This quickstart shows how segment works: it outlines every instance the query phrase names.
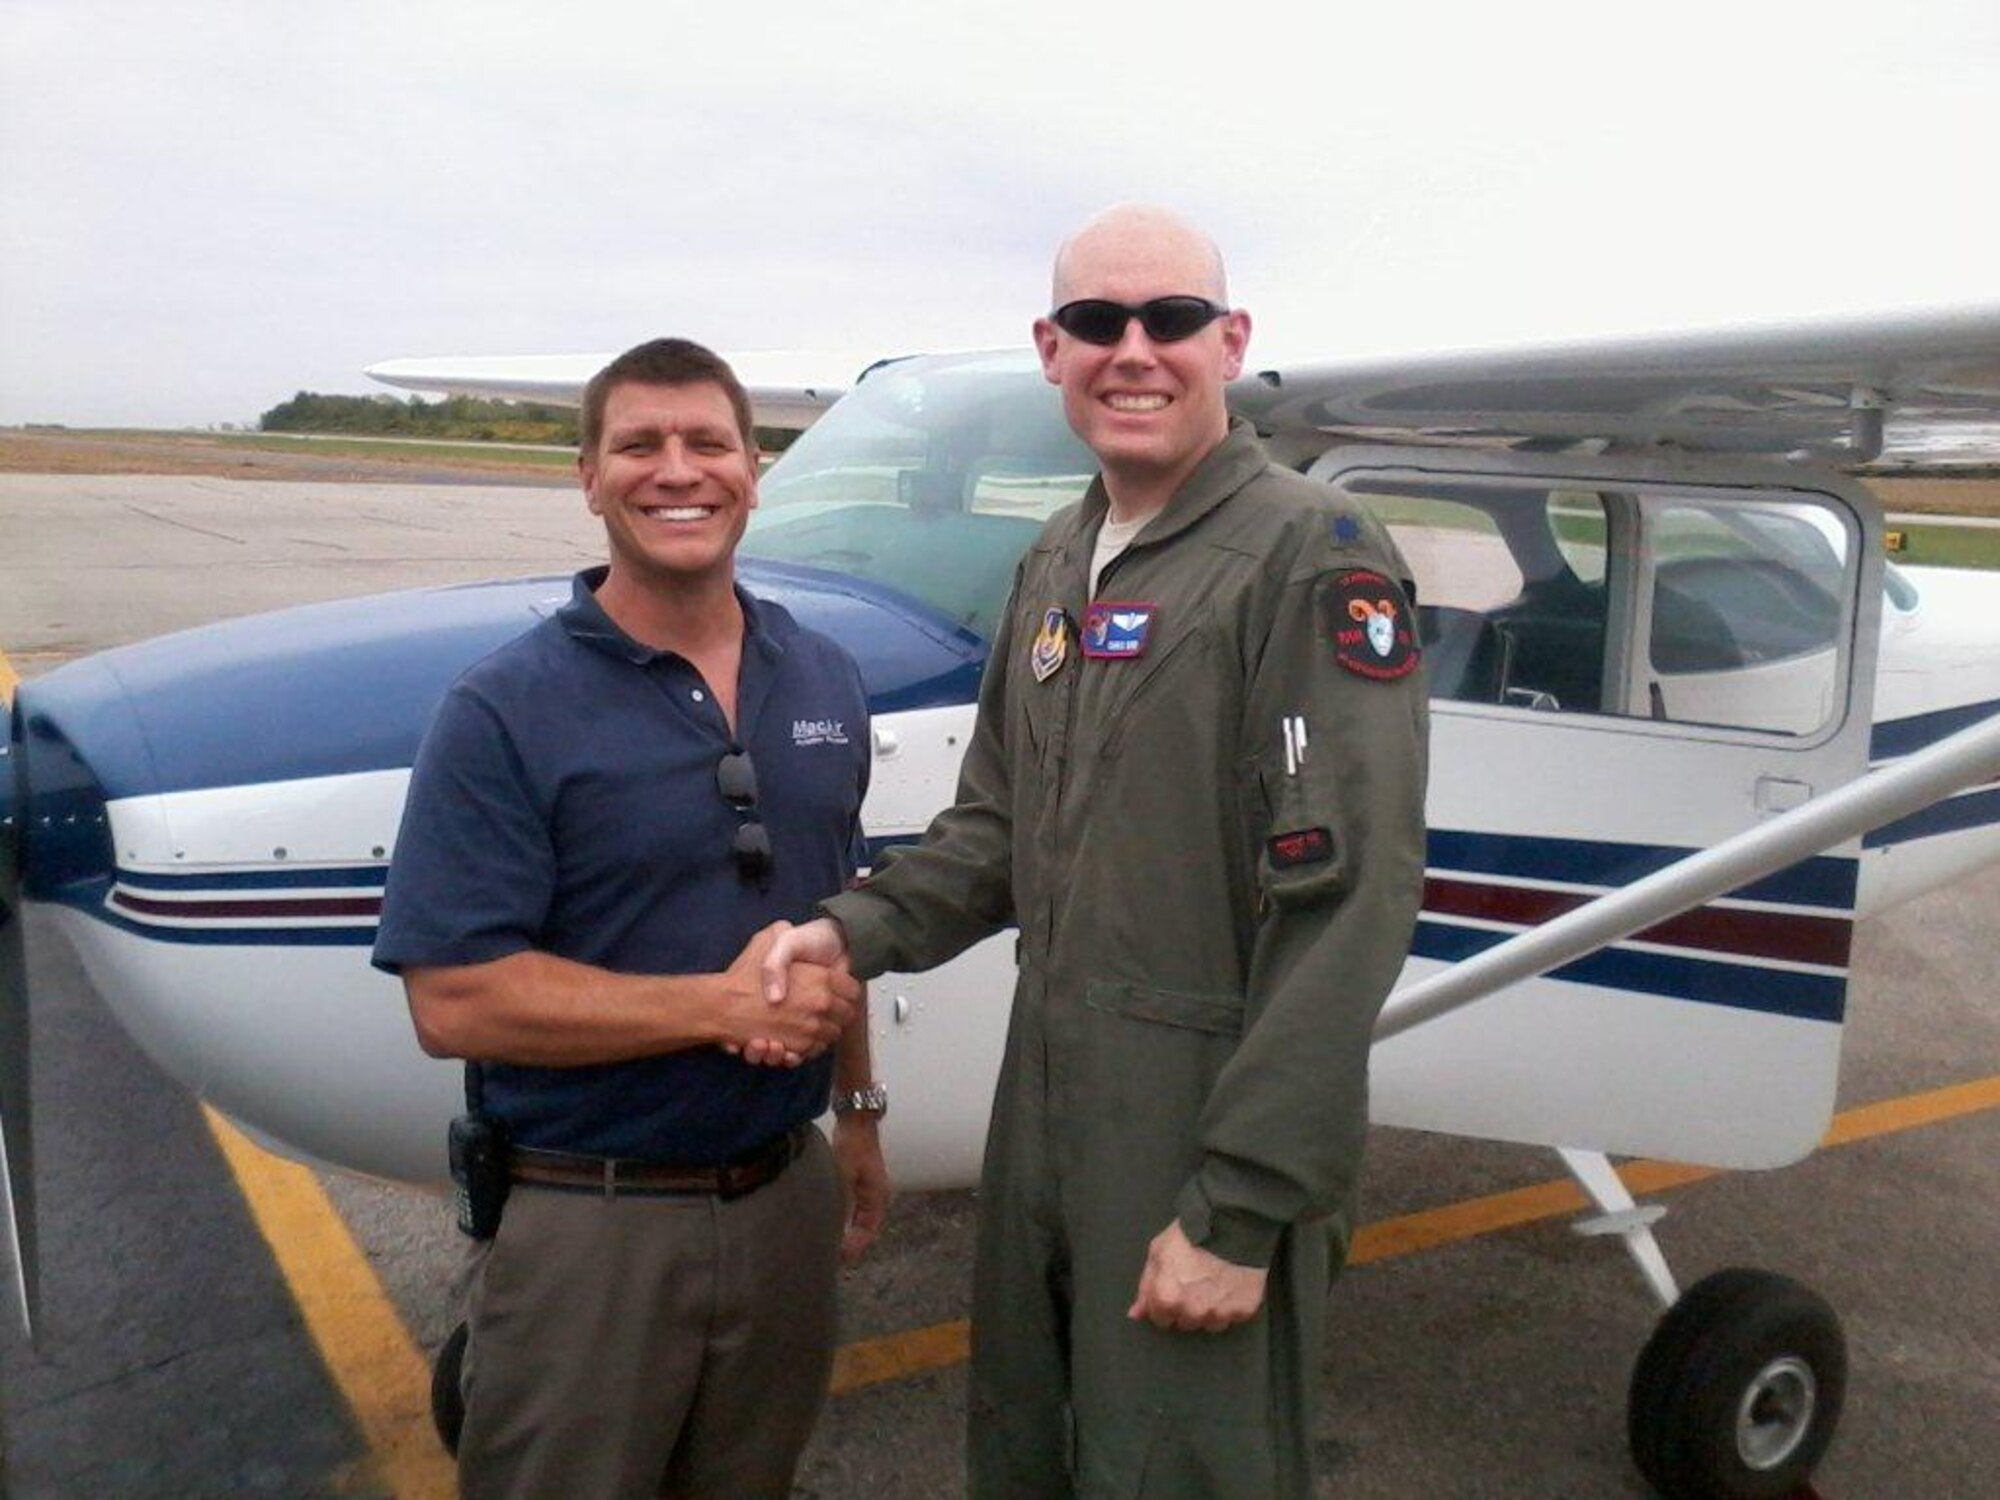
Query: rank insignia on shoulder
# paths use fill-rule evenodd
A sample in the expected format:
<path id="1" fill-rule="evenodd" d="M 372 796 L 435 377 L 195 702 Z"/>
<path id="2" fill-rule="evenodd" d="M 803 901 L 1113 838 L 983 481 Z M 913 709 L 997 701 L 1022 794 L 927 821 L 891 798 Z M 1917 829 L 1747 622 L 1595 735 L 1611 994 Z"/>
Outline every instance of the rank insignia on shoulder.
<path id="1" fill-rule="evenodd" d="M 1266 843 L 1273 868 L 1282 869 L 1323 862 L 1331 858 L 1333 853 L 1333 841 L 1329 828 L 1321 826 L 1272 835 Z"/>
<path id="2" fill-rule="evenodd" d="M 1032 644 L 1030 656 L 1033 673 L 1038 682 L 1045 682 L 1061 668 L 1066 658 L 1070 619 L 1062 607 L 1050 607 L 1043 615 L 1041 626 Z"/>
<path id="3" fill-rule="evenodd" d="M 1327 596 L 1332 616 L 1329 622 L 1338 664 L 1347 670 L 1370 680 L 1387 681 L 1403 678 L 1415 670 L 1420 658 L 1413 625 L 1398 590 L 1382 573 L 1358 568 L 1336 577 Z"/>
<path id="4" fill-rule="evenodd" d="M 1082 650 L 1086 658 L 1119 660 L 1136 658 L 1144 654 L 1152 626 L 1157 615 L 1157 606 L 1151 603 L 1112 601 L 1096 601 L 1087 607 L 1082 634 Z"/>

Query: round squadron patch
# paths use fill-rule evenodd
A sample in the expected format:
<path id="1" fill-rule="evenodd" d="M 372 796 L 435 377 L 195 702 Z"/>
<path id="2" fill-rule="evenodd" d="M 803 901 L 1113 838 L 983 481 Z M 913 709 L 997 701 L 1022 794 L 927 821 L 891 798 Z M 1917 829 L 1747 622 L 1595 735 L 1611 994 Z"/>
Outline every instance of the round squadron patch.
<path id="1" fill-rule="evenodd" d="M 1326 596 L 1337 663 L 1348 671 L 1372 680 L 1385 681 L 1403 678 L 1416 669 L 1420 658 L 1412 620 L 1408 616 L 1400 592 L 1382 573 L 1358 568 L 1336 576 Z"/>

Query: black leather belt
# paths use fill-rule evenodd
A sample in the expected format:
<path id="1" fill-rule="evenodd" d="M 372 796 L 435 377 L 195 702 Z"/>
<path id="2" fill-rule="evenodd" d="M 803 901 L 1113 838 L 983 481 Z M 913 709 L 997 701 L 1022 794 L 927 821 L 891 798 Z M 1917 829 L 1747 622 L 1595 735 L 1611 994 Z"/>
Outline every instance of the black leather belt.
<path id="1" fill-rule="evenodd" d="M 509 1175 L 514 1182 L 606 1196 L 714 1196 L 725 1200 L 741 1197 L 775 1180 L 805 1149 L 813 1126 L 807 1123 L 732 1161 L 712 1166 L 660 1163 L 518 1147 L 509 1152 Z"/>

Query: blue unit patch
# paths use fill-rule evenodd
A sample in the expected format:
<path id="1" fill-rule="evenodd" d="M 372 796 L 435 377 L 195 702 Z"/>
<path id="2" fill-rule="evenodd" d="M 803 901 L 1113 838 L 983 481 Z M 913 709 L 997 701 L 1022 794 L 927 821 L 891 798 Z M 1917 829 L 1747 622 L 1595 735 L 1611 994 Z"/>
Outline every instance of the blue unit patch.
<path id="1" fill-rule="evenodd" d="M 1087 606 L 1082 635 L 1082 647 L 1085 658 L 1121 660 L 1136 658 L 1144 654 L 1158 607 L 1152 603 L 1123 601 L 1096 601 Z"/>
<path id="2" fill-rule="evenodd" d="M 1341 544 L 1350 544 L 1360 539 L 1361 531 L 1360 524 L 1352 514 L 1341 513 L 1332 520 L 1331 529 L 1334 540 Z"/>

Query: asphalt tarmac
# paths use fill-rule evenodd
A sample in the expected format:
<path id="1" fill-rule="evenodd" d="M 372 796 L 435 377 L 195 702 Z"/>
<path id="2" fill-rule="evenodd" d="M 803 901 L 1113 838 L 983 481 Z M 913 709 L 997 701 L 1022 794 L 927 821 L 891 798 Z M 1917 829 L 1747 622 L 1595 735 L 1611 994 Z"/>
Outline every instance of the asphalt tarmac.
<path id="1" fill-rule="evenodd" d="M 35 1352 L 10 1328 L 0 1342 L 9 1492 L 17 1497 L 449 1495 L 449 1477 L 422 1435 L 421 1391 L 375 1389 L 408 1380 L 354 1360 L 366 1297 L 307 1315 L 320 1286 L 279 1255 L 263 1178 L 233 1174 L 198 1106 L 125 1040 L 48 921 L 30 922 L 44 1315 Z M 1790 1273 L 1827 1296 L 1846 1322 L 1851 1368 L 1846 1418 L 1816 1484 L 1824 1500 L 1945 1500 L 1987 1491 L 2000 1461 L 2000 1091 L 2000 1019 L 1990 935 L 2000 899 L 1997 869 L 1860 926 L 1840 1100 L 1857 1137 L 1780 1172 L 1718 1176 L 1667 1192 L 1660 1240 L 1684 1285 L 1722 1265 L 1759 1265 Z M 1364 1223 L 1433 1213 L 1434 1248 L 1379 1256 L 1350 1270 L 1336 1291 L 1320 1443 L 1331 1495 L 1367 1500 L 1427 1497 L 1645 1496 L 1624 1448 L 1624 1388 L 1655 1314 L 1636 1274 L 1612 1244 L 1572 1234 L 1564 1214 L 1501 1226 L 1514 1193 L 1561 1177 L 1548 1152 L 1378 1130 L 1364 1186 Z M 573 491 L 0 475 L 0 650 L 30 678 L 72 655 L 234 613 L 426 582 L 570 570 L 597 555 L 597 528 Z M 844 1284 L 844 1343 L 857 1345 L 800 1474 L 800 1496 L 924 1500 L 960 1493 L 964 1371 L 954 1356 L 967 1303 L 972 1194 L 902 1199 L 882 1245 Z M 318 1180 L 378 1291 L 371 1293 L 419 1351 L 433 1349 L 452 1325 L 462 1247 L 436 1199 L 328 1173 Z M 1916 1103 L 1952 1085 L 1980 1085 L 1926 1124 Z"/>

